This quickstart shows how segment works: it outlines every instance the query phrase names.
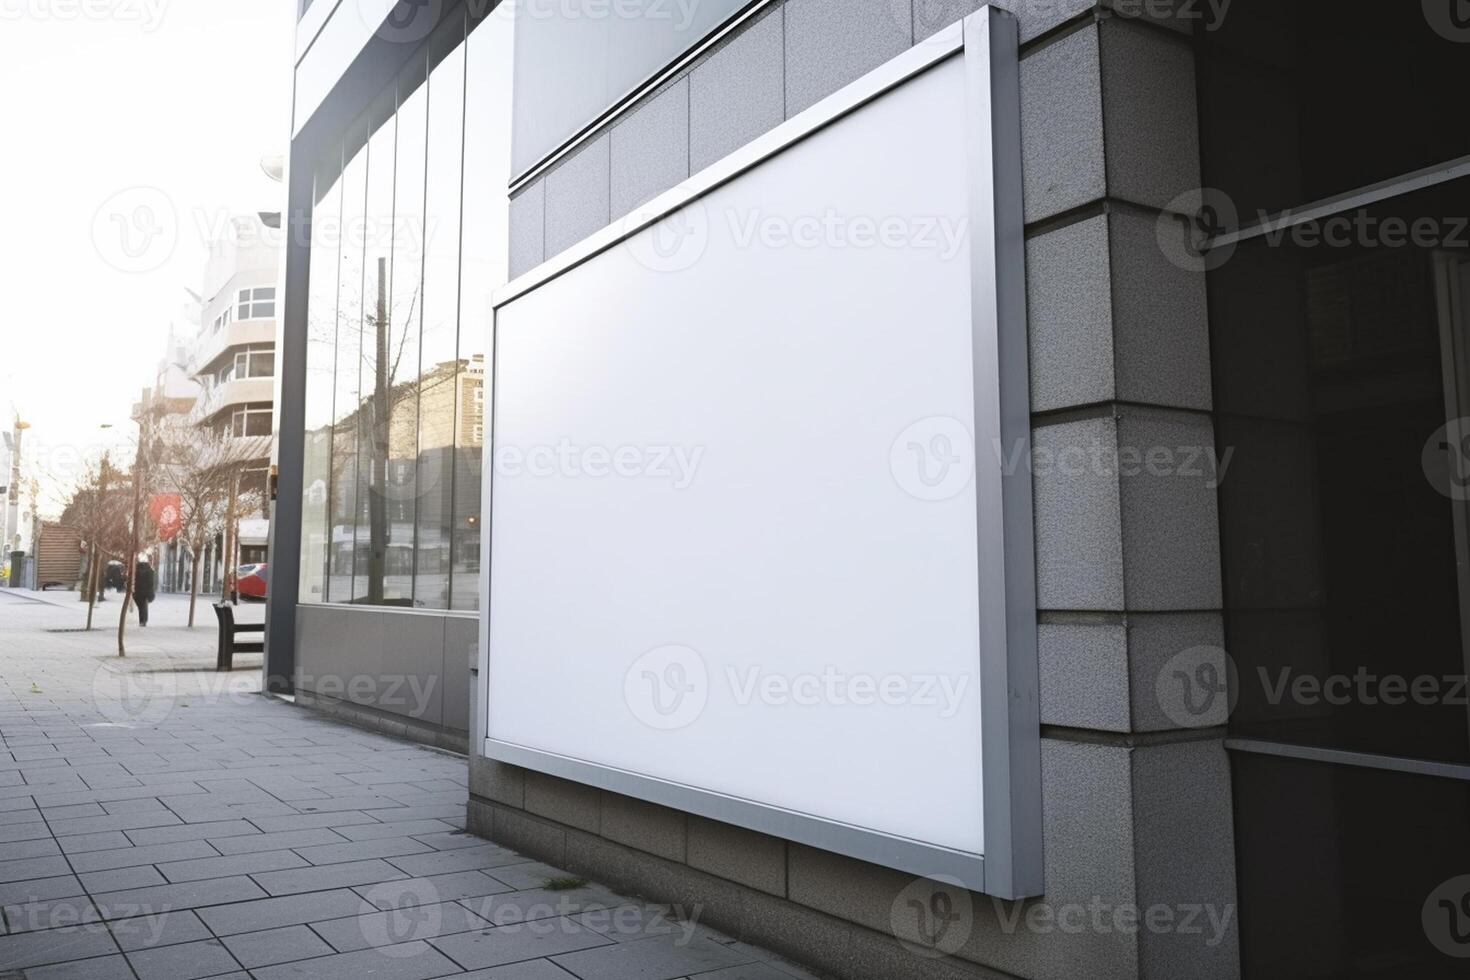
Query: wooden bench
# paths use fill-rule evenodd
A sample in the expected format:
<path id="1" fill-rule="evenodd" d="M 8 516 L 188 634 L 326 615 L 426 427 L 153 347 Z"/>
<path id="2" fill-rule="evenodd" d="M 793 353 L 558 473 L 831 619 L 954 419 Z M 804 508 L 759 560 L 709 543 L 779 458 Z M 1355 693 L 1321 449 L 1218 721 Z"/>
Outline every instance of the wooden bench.
<path id="1" fill-rule="evenodd" d="M 264 652 L 264 624 L 237 624 L 234 620 L 235 605 L 228 603 L 214 603 L 213 607 L 219 623 L 217 663 L 217 671 L 228 671 L 233 669 L 233 657 L 236 652 Z M 242 634 L 260 634 L 260 640 L 253 639 L 242 641 L 238 639 Z"/>

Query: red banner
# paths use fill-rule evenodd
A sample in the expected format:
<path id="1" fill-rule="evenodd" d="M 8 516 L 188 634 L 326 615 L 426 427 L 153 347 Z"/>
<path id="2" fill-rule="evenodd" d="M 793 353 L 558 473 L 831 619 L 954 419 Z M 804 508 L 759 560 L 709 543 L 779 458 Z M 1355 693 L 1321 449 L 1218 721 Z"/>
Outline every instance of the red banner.
<path id="1" fill-rule="evenodd" d="M 181 497 L 176 494 L 157 494 L 151 498 L 149 506 L 149 516 L 158 533 L 160 540 L 166 541 L 171 540 L 180 532 L 182 524 L 181 511 Z"/>

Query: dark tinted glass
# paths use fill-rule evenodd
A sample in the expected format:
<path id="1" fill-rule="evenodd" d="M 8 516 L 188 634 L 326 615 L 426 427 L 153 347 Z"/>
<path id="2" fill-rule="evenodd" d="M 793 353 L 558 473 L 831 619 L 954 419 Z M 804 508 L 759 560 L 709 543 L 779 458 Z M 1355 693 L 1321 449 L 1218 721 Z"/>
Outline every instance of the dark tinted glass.
<path id="1" fill-rule="evenodd" d="M 1289 233 L 1244 244 L 1209 276 L 1218 445 L 1228 458 L 1220 493 L 1227 646 L 1238 670 L 1239 702 L 1230 721 L 1233 734 L 1389 755 L 1460 762 L 1470 759 L 1454 508 L 1462 505 L 1440 478 L 1441 440 L 1454 396 L 1447 386 L 1443 345 L 1466 336 L 1465 317 L 1438 302 L 1453 267 L 1443 247 L 1466 235 L 1460 215 L 1470 214 L 1470 186 L 1457 182 Z M 1419 244 L 1387 245 L 1401 228 L 1422 229 Z"/>
<path id="2" fill-rule="evenodd" d="M 1247 225 L 1263 210 L 1273 212 L 1353 190 L 1470 153 L 1470 126 L 1465 126 L 1462 94 L 1470 69 L 1470 21 L 1463 0 L 1381 3 L 1362 0 L 1233 0 L 1223 18 L 1198 31 L 1204 182 L 1229 194 Z"/>
<path id="3" fill-rule="evenodd" d="M 1345 977 L 1429 980 L 1466 977 L 1468 960 L 1448 953 L 1470 954 L 1470 878 L 1460 878 L 1470 871 L 1470 784 L 1458 781 L 1236 753 L 1233 765 L 1243 975 L 1254 980 L 1310 980 Z"/>

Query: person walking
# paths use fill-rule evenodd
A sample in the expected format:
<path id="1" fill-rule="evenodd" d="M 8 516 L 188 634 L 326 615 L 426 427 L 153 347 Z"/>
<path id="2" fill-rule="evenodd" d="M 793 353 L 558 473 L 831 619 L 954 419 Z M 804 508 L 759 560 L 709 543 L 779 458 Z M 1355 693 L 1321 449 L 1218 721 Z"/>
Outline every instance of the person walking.
<path id="1" fill-rule="evenodd" d="M 133 600 L 138 611 L 140 627 L 148 627 L 149 604 L 156 598 L 156 577 L 147 555 L 138 558 L 135 570 Z"/>

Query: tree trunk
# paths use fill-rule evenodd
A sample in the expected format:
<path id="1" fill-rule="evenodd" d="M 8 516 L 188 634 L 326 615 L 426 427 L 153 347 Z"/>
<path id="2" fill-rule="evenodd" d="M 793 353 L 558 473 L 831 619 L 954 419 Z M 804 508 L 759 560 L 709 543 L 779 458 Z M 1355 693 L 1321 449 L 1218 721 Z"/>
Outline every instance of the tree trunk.
<path id="1" fill-rule="evenodd" d="M 94 541 L 90 546 L 91 550 L 91 557 L 87 576 L 85 577 L 84 586 L 87 590 L 88 611 L 86 625 L 86 630 L 91 632 L 96 601 L 100 559 L 100 553 Z"/>
<path id="2" fill-rule="evenodd" d="M 196 542 L 191 559 L 191 566 L 190 577 L 191 581 L 190 600 L 188 620 L 188 627 L 192 629 L 195 624 L 195 614 L 197 597 L 199 590 L 202 543 Z"/>
<path id="3" fill-rule="evenodd" d="M 229 477 L 230 481 L 221 557 L 222 572 L 221 579 L 221 602 L 230 602 L 231 584 L 231 576 L 235 573 L 236 566 L 234 561 L 236 512 L 238 496 L 239 474 L 233 473 Z"/>

